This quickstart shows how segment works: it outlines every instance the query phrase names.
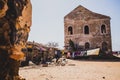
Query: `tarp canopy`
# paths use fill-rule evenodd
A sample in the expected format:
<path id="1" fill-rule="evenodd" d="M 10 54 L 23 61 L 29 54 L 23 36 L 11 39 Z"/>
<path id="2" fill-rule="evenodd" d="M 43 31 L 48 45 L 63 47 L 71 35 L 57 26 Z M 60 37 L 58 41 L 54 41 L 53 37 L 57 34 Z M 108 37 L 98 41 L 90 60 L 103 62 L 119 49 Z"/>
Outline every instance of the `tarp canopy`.
<path id="1" fill-rule="evenodd" d="M 87 50 L 87 56 L 94 55 L 99 55 L 100 48 L 96 48 L 98 49 Z"/>

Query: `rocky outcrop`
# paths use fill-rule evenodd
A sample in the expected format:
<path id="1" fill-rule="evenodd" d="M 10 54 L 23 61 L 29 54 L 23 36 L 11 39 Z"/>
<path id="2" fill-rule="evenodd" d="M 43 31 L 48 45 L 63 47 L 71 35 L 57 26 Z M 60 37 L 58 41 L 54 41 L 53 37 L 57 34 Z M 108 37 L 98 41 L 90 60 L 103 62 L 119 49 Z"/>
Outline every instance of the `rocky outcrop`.
<path id="1" fill-rule="evenodd" d="M 16 80 L 15 77 L 18 76 L 19 63 L 19 59 L 20 61 L 24 56 L 24 52 L 23 54 L 22 50 L 25 46 L 26 42 L 28 38 L 29 33 L 31 24 L 32 9 L 31 5 L 30 0 L 0 0 L 0 80 Z"/>

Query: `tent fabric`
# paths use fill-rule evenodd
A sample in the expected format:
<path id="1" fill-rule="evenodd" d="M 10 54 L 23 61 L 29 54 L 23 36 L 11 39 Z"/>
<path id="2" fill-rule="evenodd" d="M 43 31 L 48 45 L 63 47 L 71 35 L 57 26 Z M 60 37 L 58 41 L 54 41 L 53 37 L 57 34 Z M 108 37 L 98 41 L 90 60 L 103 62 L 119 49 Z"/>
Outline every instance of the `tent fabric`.
<path id="1" fill-rule="evenodd" d="M 98 49 L 87 50 L 87 56 L 94 55 L 99 55 L 100 48 L 96 48 Z"/>

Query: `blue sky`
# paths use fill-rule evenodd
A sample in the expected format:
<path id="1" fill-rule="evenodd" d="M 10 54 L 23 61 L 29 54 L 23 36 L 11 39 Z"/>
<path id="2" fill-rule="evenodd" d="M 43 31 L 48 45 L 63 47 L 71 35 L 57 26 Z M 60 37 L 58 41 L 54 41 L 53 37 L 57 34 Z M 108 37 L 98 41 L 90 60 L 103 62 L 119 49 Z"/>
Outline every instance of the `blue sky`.
<path id="1" fill-rule="evenodd" d="M 32 16 L 32 23 L 31 30 L 29 36 L 29 41 L 33 41 L 33 40 L 40 43 L 47 44 L 49 42 L 56 42 L 58 43 L 60 48 L 63 48 L 64 44 L 64 16 L 68 14 L 70 12 L 75 8 L 80 5 L 81 5 L 94 12 L 106 15 L 111 17 L 111 24 L 112 42 L 112 49 L 115 50 L 120 50 L 120 40 L 119 36 L 120 32 L 120 4 L 119 6 L 120 0 L 31 0 L 32 6 L 32 11 L 33 9 Z"/>

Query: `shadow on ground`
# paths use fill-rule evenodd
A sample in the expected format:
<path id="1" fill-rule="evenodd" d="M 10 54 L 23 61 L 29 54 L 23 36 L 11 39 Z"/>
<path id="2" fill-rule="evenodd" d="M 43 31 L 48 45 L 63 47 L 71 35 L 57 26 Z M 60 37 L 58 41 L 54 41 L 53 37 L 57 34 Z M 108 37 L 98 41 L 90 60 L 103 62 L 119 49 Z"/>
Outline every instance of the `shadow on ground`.
<path id="1" fill-rule="evenodd" d="M 88 61 L 96 61 L 109 62 L 119 62 L 120 60 L 120 58 L 112 55 L 102 55 L 100 56 L 77 56 L 73 59 L 75 60 Z"/>

